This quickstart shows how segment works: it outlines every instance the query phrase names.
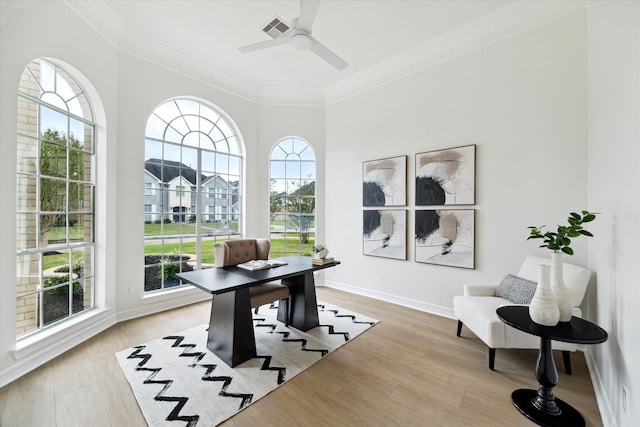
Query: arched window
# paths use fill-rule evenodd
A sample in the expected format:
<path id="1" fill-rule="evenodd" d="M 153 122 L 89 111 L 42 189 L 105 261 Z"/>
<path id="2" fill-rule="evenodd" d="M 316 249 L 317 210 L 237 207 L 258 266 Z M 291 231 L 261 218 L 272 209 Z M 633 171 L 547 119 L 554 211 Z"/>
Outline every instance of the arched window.
<path id="1" fill-rule="evenodd" d="M 180 272 L 214 266 L 214 241 L 222 241 L 240 237 L 242 233 L 242 150 L 233 125 L 222 114 L 203 102 L 191 99 L 174 99 L 161 104 L 149 117 L 146 129 L 144 177 L 145 267 L 145 292 L 182 285 L 175 275 Z"/>
<path id="2" fill-rule="evenodd" d="M 301 139 L 293 137 L 281 140 L 272 150 L 270 158 L 270 226 L 271 256 L 275 257 L 287 255 L 306 254 L 311 255 L 315 239 L 316 165 L 315 155 L 312 147 L 308 143 Z"/>
<path id="3" fill-rule="evenodd" d="M 59 66 L 43 59 L 36 59 L 28 65 L 21 76 L 18 94 L 17 125 L 17 278 L 16 334 L 19 338 L 65 320 L 94 306 L 94 244 L 95 132 L 94 117 L 85 93 L 75 79 Z"/>

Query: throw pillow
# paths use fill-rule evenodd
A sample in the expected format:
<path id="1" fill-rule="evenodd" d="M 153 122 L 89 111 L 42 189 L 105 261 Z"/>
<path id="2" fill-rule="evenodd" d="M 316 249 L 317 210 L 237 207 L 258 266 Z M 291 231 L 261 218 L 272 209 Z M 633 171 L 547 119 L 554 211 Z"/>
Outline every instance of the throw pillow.
<path id="1" fill-rule="evenodd" d="M 494 296 L 496 296 L 504 298 L 516 304 L 529 304 L 535 292 L 537 284 L 534 282 L 523 278 L 508 274 L 503 279 L 497 288 Z"/>

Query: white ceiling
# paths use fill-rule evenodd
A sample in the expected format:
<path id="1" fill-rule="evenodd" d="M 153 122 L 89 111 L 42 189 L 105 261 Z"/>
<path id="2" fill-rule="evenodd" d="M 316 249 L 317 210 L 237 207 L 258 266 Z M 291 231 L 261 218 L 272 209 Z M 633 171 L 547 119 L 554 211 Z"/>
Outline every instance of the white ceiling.
<path id="1" fill-rule="evenodd" d="M 309 51 L 297 51 L 288 45 L 242 54 L 238 47 L 271 39 L 261 29 L 276 16 L 289 24 L 300 12 L 299 0 L 184 0 L 177 1 L 123 0 L 66 0 L 67 4 L 120 49 L 207 79 L 213 84 L 254 99 L 260 99 L 260 94 L 271 93 L 326 98 L 331 89 L 346 85 L 375 84 L 371 76 L 384 71 L 389 79 L 410 65 L 417 69 L 415 57 L 427 55 L 435 60 L 443 55 L 443 49 L 450 49 L 452 54 L 503 36 L 539 22 L 575 9 L 571 1 L 551 2 L 495 0 L 325 0 L 320 2 L 313 28 L 313 36 L 349 63 L 345 70 L 339 71 Z M 496 32 L 495 26 L 503 26 L 503 33 Z M 466 41 L 460 38 L 463 33 L 467 34 Z"/>

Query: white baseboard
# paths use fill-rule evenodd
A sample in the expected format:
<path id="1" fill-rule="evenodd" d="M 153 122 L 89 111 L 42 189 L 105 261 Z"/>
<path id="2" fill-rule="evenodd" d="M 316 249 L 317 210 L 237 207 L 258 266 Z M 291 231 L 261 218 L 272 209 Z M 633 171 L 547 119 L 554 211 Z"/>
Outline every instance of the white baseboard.
<path id="1" fill-rule="evenodd" d="M 380 300 L 413 309 L 453 319 L 456 319 L 453 312 L 452 308 L 431 304 L 408 298 L 398 296 L 342 283 L 324 280 L 319 286 L 324 286 Z"/>
<path id="2" fill-rule="evenodd" d="M 594 390 L 603 425 L 605 427 L 617 427 L 615 413 L 608 398 L 603 385 L 602 377 L 593 358 L 593 355 L 588 346 L 584 346 L 586 347 L 583 352 Z"/>

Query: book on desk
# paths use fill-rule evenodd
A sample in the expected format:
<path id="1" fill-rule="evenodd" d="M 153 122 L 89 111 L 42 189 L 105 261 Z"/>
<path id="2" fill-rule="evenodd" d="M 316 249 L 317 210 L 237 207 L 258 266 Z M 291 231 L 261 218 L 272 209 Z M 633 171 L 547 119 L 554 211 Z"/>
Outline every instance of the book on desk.
<path id="1" fill-rule="evenodd" d="M 274 259 L 269 260 L 253 260 L 243 263 L 237 265 L 237 267 L 252 271 L 261 270 L 284 265 L 288 263 L 285 261 Z"/>
<path id="2" fill-rule="evenodd" d="M 332 257 L 328 257 L 324 258 L 312 258 L 312 264 L 315 265 L 323 265 L 334 262 L 334 258 Z"/>

